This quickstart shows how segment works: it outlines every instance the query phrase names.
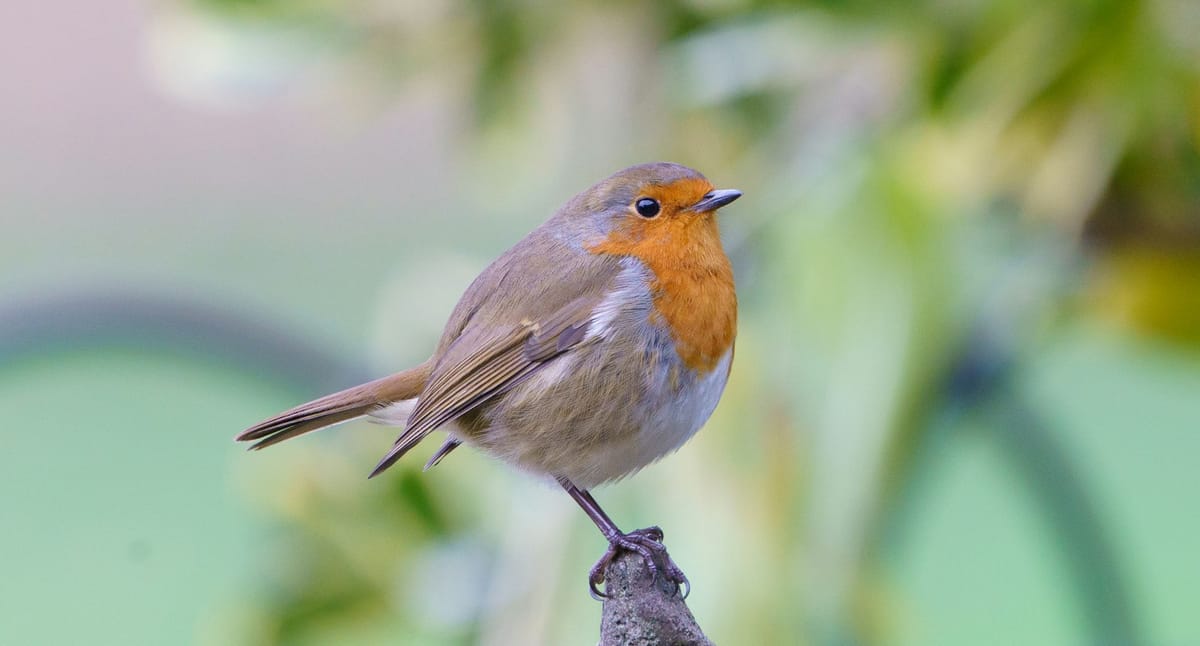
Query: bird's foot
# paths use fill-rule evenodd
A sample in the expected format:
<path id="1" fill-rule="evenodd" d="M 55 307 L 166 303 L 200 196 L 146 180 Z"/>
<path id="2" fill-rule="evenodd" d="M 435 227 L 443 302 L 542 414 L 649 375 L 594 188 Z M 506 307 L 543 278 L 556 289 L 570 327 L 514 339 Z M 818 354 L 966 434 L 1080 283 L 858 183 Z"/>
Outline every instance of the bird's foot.
<path id="1" fill-rule="evenodd" d="M 642 557 L 652 578 L 657 581 L 660 574 L 673 589 L 673 594 L 681 591 L 684 599 L 690 592 L 690 583 L 682 571 L 670 557 L 663 542 L 664 535 L 661 529 L 655 526 L 617 535 L 610 539 L 608 550 L 592 568 L 589 577 L 589 586 L 592 597 L 600 601 L 609 596 L 598 587 L 605 582 L 605 571 L 621 551 L 635 552 Z"/>

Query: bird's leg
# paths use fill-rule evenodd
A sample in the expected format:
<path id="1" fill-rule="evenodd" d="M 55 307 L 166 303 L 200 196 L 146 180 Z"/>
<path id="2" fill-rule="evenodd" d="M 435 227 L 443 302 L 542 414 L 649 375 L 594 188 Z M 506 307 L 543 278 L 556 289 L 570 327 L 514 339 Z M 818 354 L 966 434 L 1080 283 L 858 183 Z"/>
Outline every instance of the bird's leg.
<path id="1" fill-rule="evenodd" d="M 661 568 L 665 579 L 679 591 L 682 586 L 685 599 L 690 591 L 690 583 L 679 567 L 671 559 L 663 542 L 664 535 L 659 527 L 651 527 L 623 533 L 603 510 L 589 492 L 579 488 L 565 478 L 559 477 L 558 482 L 594 522 L 609 543 L 609 548 L 590 571 L 589 584 L 591 595 L 599 600 L 607 596 L 597 588 L 605 579 L 605 570 L 621 549 L 636 552 L 643 558 L 653 578 L 657 578 Z"/>

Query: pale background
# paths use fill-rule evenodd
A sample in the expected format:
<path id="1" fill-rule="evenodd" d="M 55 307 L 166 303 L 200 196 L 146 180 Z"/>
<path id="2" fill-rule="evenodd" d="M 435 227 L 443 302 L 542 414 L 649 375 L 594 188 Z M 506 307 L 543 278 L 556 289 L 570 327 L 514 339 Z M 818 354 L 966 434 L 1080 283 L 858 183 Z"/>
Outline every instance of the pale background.
<path id="1" fill-rule="evenodd" d="M 241 428 L 306 398 L 423 360 L 459 293 L 478 270 L 577 191 L 622 166 L 661 158 L 688 164 L 746 195 L 721 215 L 742 298 L 738 353 L 727 395 L 710 424 L 676 456 L 596 495 L 625 529 L 658 523 L 695 589 L 688 603 L 717 644 L 1198 644 L 1200 374 L 1200 10 L 1190 1 L 776 2 L 685 0 L 670 3 L 266 0 L 0 2 L 0 510 L 0 644 L 595 644 L 600 606 L 586 596 L 585 574 L 604 542 L 566 496 L 465 449 L 423 475 L 424 452 L 370 483 L 364 479 L 396 431 L 363 423 L 251 455 L 230 441 Z"/>

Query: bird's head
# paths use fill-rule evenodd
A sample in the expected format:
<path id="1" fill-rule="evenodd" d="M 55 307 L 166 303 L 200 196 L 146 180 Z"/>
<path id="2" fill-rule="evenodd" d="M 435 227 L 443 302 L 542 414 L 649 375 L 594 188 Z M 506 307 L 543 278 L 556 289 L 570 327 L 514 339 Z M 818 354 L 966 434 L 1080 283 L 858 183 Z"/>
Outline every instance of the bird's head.
<path id="1" fill-rule="evenodd" d="M 709 239 L 719 245 L 714 215 L 717 210 L 740 197 L 742 192 L 731 189 L 717 189 L 699 172 L 681 165 L 665 161 L 634 166 L 619 171 L 588 189 L 569 202 L 561 213 L 568 226 L 580 234 L 584 246 L 590 249 L 607 248 L 608 253 L 627 253 L 635 256 L 633 246 L 661 247 L 660 251 L 678 250 L 682 252 L 694 243 Z"/>

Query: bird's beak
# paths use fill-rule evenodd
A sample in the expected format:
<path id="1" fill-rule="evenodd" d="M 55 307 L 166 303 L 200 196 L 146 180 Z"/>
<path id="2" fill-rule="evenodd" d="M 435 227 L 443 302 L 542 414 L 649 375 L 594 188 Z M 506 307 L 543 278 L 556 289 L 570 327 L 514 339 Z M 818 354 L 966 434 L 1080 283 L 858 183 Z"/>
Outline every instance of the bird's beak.
<path id="1" fill-rule="evenodd" d="M 701 213 L 711 212 L 732 202 L 741 197 L 742 193 L 734 189 L 721 189 L 711 191 L 704 196 L 701 201 L 692 206 L 691 210 Z"/>

